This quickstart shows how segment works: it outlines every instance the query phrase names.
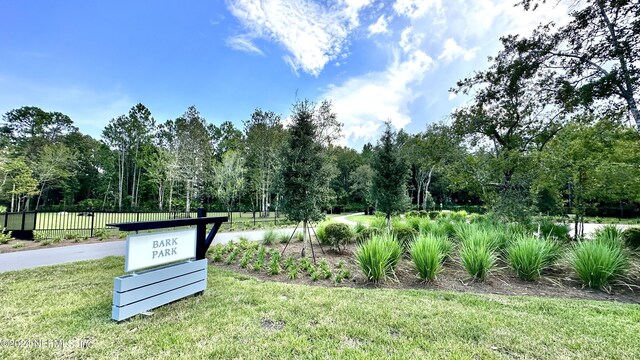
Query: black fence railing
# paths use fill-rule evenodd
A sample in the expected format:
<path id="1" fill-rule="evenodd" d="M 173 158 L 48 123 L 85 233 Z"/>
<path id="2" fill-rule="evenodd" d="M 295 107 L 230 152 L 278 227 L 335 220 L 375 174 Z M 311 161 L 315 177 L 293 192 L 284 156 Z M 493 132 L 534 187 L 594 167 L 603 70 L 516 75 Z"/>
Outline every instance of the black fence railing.
<path id="1" fill-rule="evenodd" d="M 0 230 L 4 229 L 12 232 L 14 237 L 27 239 L 35 237 L 44 238 L 52 238 L 62 236 L 68 233 L 72 233 L 81 236 L 93 237 L 107 230 L 116 230 L 107 226 L 107 224 L 117 223 L 180 219 L 197 217 L 197 211 L 187 212 L 125 212 L 91 211 L 58 212 L 50 211 L 31 211 L 33 212 L 5 213 L 0 213 Z M 207 216 L 215 217 L 220 216 L 227 216 L 229 220 L 223 226 L 224 230 L 245 229 L 282 224 L 285 220 L 276 210 L 263 215 L 259 212 L 221 211 L 207 211 Z"/>

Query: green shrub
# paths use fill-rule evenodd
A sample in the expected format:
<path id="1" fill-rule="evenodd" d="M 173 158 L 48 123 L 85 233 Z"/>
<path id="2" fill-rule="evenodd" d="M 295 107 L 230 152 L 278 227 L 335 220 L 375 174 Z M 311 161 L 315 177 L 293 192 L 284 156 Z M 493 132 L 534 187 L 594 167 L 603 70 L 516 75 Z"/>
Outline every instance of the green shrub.
<path id="1" fill-rule="evenodd" d="M 278 251 L 274 250 L 271 253 L 271 257 L 269 265 L 269 269 L 268 273 L 271 275 L 276 275 L 280 274 L 281 270 L 280 262 L 281 256 L 281 255 Z"/>
<path id="2" fill-rule="evenodd" d="M 410 254 L 420 278 L 427 281 L 433 281 L 442 269 L 445 256 L 442 252 L 442 247 L 440 243 L 444 238 L 431 235 L 422 235 L 413 243 L 410 249 Z"/>
<path id="3" fill-rule="evenodd" d="M 264 268 L 264 264 L 266 259 L 266 248 L 262 245 L 260 245 L 257 254 L 256 259 L 253 265 L 253 271 L 259 272 L 260 271 Z"/>
<path id="4" fill-rule="evenodd" d="M 324 228 L 324 239 L 321 239 L 321 242 L 330 246 L 334 251 L 341 252 L 349 241 L 353 238 L 353 233 L 351 229 L 348 225 L 340 223 L 328 223 Z"/>
<path id="5" fill-rule="evenodd" d="M 40 245 L 43 246 L 48 246 L 52 244 L 52 240 L 48 239 L 49 240 L 44 240 L 40 242 Z"/>
<path id="6" fill-rule="evenodd" d="M 349 270 L 345 265 L 343 261 L 341 261 L 337 264 L 337 268 L 335 274 L 334 281 L 337 283 L 342 283 L 344 279 L 348 279 L 352 276 Z"/>
<path id="7" fill-rule="evenodd" d="M 293 256 L 289 255 L 284 261 L 283 265 L 285 269 L 289 269 L 291 267 L 295 265 L 295 260 L 294 262 Z"/>
<path id="8" fill-rule="evenodd" d="M 294 264 L 286 268 L 287 270 L 287 275 L 289 279 L 293 280 L 297 279 L 299 274 L 299 270 L 297 265 Z"/>
<path id="9" fill-rule="evenodd" d="M 629 227 L 622 232 L 622 238 L 626 245 L 632 248 L 640 248 L 640 228 L 636 227 Z"/>
<path id="10" fill-rule="evenodd" d="M 12 241 L 11 232 L 7 232 L 5 228 L 3 228 L 0 232 L 0 244 L 7 244 L 11 239 Z"/>
<path id="11" fill-rule="evenodd" d="M 441 215 L 440 211 L 429 211 L 428 214 L 429 219 L 433 220 L 437 219 Z"/>
<path id="12" fill-rule="evenodd" d="M 265 245 L 271 245 L 277 241 L 278 239 L 278 233 L 273 229 L 269 229 L 267 230 L 266 230 L 263 236 L 263 239 L 262 244 Z"/>
<path id="13" fill-rule="evenodd" d="M 369 227 L 368 228 L 364 228 L 364 229 L 357 233 L 356 232 L 355 240 L 358 245 L 363 243 L 370 239 L 371 237 L 381 232 L 381 230 Z"/>
<path id="14" fill-rule="evenodd" d="M 12 246 L 12 248 L 16 249 L 21 248 L 25 246 L 25 242 L 21 241 L 19 241 L 15 243 Z"/>
<path id="15" fill-rule="evenodd" d="M 234 262 L 237 257 L 239 254 L 241 249 L 239 247 L 235 247 L 228 256 L 226 260 L 225 261 L 226 264 L 229 265 Z"/>
<path id="16" fill-rule="evenodd" d="M 491 249 L 485 237 L 473 237 L 462 245 L 460 252 L 461 262 L 466 270 L 472 277 L 481 281 L 485 279 L 496 263 L 496 258 Z"/>
<path id="17" fill-rule="evenodd" d="M 560 247 L 555 241 L 548 238 L 538 238 L 531 236 L 521 235 L 507 248 L 507 257 L 509 265 L 517 274 L 521 279 L 531 281 L 536 280 L 540 275 L 543 270 L 551 266 L 560 256 Z"/>
<path id="18" fill-rule="evenodd" d="M 302 242 L 304 241 L 304 236 L 303 232 L 299 231 L 297 231 L 294 236 L 294 237 L 297 241 Z"/>
<path id="19" fill-rule="evenodd" d="M 453 225 L 447 221 L 431 221 L 424 219 L 420 224 L 420 234 L 427 235 L 431 234 L 437 236 L 441 236 L 448 237 L 453 234 L 454 234 Z"/>
<path id="20" fill-rule="evenodd" d="M 327 225 L 327 223 L 326 222 L 322 222 L 317 225 L 315 229 L 315 234 L 320 243 L 324 244 L 328 243 L 328 240 L 327 235 L 325 229 Z"/>
<path id="21" fill-rule="evenodd" d="M 564 241 L 569 240 L 570 230 L 569 225 L 565 224 L 556 224 L 552 219 L 546 218 L 542 218 L 538 223 L 539 228 L 535 229 L 536 231 L 539 229 L 540 236 L 557 240 Z"/>
<path id="22" fill-rule="evenodd" d="M 361 232 L 366 230 L 368 228 L 365 225 L 359 222 L 357 222 L 353 230 L 356 235 L 361 233 Z"/>
<path id="23" fill-rule="evenodd" d="M 424 220 L 418 217 L 408 217 L 406 220 L 406 224 L 410 227 L 417 232 L 421 231 L 420 230 L 420 223 Z"/>
<path id="24" fill-rule="evenodd" d="M 411 245 L 415 240 L 416 236 L 418 235 L 418 231 L 414 230 L 414 228 L 404 223 L 395 223 L 392 228 L 392 232 L 395 237 L 401 246 L 404 253 L 408 253 L 409 249 Z"/>
<path id="25" fill-rule="evenodd" d="M 570 263 L 573 269 L 585 285 L 591 288 L 596 288 L 605 289 L 613 281 L 623 276 L 628 266 L 628 261 L 621 247 L 612 245 L 601 241 L 582 241 L 575 245 L 570 256 Z"/>
<path id="26" fill-rule="evenodd" d="M 250 248 L 251 249 L 247 249 L 240 261 L 239 263 L 240 267 L 245 269 L 248 268 L 250 262 L 252 261 L 254 253 L 254 250 Z"/>
<path id="27" fill-rule="evenodd" d="M 609 245 L 617 247 L 622 247 L 623 245 L 622 230 L 615 225 L 606 225 L 596 229 L 594 235 L 595 241 Z"/>
<path id="28" fill-rule="evenodd" d="M 394 274 L 395 267 L 402 254 L 400 246 L 393 235 L 387 234 L 374 236 L 366 242 L 358 246 L 355 252 L 356 261 L 369 281 L 377 282 L 385 278 Z"/>
<path id="29" fill-rule="evenodd" d="M 278 242 L 282 244 L 288 242 L 291 237 L 291 235 L 284 232 L 280 232 L 278 235 Z"/>
<path id="30" fill-rule="evenodd" d="M 376 216 L 370 223 L 370 228 L 381 230 L 383 230 L 387 229 L 387 222 L 385 217 L 380 216 Z"/>
<path id="31" fill-rule="evenodd" d="M 323 278 L 326 279 L 330 279 L 333 275 L 328 264 L 325 259 L 322 259 L 319 264 L 318 271 Z"/>
<path id="32" fill-rule="evenodd" d="M 410 218 L 421 218 L 428 217 L 428 212 L 424 210 L 412 210 L 405 213 L 405 217 Z"/>

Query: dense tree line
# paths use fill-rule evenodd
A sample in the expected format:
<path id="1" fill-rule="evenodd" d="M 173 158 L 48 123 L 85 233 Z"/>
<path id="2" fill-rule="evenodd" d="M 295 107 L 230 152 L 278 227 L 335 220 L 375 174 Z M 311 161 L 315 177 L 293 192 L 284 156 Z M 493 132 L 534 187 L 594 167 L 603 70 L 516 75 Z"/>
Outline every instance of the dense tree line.
<path id="1" fill-rule="evenodd" d="M 388 125 L 376 144 L 367 143 L 361 150 L 338 146 L 342 125 L 328 100 L 318 104 L 296 101 L 289 116 L 258 108 L 237 127 L 229 121 L 218 124 L 208 123 L 193 105 L 178 118 L 159 123 L 142 103 L 108 122 L 99 140 L 82 134 L 67 115 L 27 106 L 4 113 L 0 127 L 0 203 L 12 211 L 43 209 L 188 210 L 200 205 L 213 209 L 256 211 L 263 216 L 279 208 L 301 220 L 316 221 L 317 211 L 380 211 L 388 216 L 407 209 L 436 209 L 452 205 L 477 205 L 511 219 L 521 219 L 535 213 L 561 214 L 574 213 L 583 216 L 604 205 L 621 210 L 614 215 L 637 214 L 640 201 L 640 150 L 638 100 L 640 38 L 639 1 L 592 1 L 577 5 L 567 25 L 543 24 L 528 38 L 508 35 L 501 38 L 502 49 L 490 59 L 489 67 L 459 81 L 450 91 L 466 94 L 471 102 L 455 110 L 447 122 L 429 124 L 419 133 L 396 132 Z M 296 184 L 313 186 L 307 202 L 294 190 Z M 313 204 L 313 208 L 291 210 L 291 203 Z M 520 5 L 533 12 L 538 2 L 526 0 Z M 292 120 L 290 127 L 284 124 L 283 115 Z"/>

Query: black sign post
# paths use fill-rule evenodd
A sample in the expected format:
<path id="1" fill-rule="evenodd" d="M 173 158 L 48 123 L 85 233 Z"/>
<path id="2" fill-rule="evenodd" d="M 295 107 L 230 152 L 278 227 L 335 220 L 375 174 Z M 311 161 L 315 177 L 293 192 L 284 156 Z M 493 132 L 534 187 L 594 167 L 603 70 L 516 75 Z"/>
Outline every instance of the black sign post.
<path id="1" fill-rule="evenodd" d="M 223 223 L 228 221 L 228 217 L 206 217 L 206 210 L 200 207 L 197 211 L 197 218 L 179 219 L 139 222 L 119 223 L 107 224 L 107 226 L 118 228 L 121 231 L 136 231 L 158 229 L 196 225 L 196 235 L 197 239 L 196 252 L 196 260 L 204 259 L 207 251 L 220 228 Z M 206 233 L 206 228 L 207 224 L 214 224 L 208 235 Z"/>

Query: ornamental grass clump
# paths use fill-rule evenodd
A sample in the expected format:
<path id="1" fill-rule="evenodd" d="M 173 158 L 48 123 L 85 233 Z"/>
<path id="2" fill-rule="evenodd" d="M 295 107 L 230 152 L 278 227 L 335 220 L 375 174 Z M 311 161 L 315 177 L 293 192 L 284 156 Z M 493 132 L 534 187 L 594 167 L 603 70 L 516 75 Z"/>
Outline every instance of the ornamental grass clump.
<path id="1" fill-rule="evenodd" d="M 368 280 L 374 282 L 378 282 L 390 276 L 394 275 L 395 268 L 402 254 L 402 249 L 392 234 L 375 235 L 369 240 L 357 247 L 355 253 L 356 261 Z"/>
<path id="2" fill-rule="evenodd" d="M 576 244 L 571 253 L 569 261 L 572 267 L 585 286 L 596 289 L 600 289 L 607 290 L 612 281 L 618 279 L 624 275 L 628 266 L 628 260 L 621 247 L 601 239 L 599 242 L 597 239 L 590 241 L 583 241 Z"/>
<path id="3" fill-rule="evenodd" d="M 420 278 L 426 281 L 433 281 L 442 270 L 443 266 L 443 262 L 446 256 L 443 252 L 443 242 L 449 242 L 449 240 L 445 238 L 432 235 L 422 235 L 417 238 L 410 248 L 410 254 Z"/>
<path id="4" fill-rule="evenodd" d="M 483 229 L 478 229 L 468 234 L 465 239 L 461 241 L 460 255 L 462 264 L 469 274 L 475 279 L 483 281 L 495 265 L 496 259 L 494 252 L 496 244 L 492 233 Z"/>
<path id="5" fill-rule="evenodd" d="M 529 281 L 536 280 L 540 275 L 542 271 L 550 267 L 560 256 L 560 247 L 556 241 L 546 238 L 537 238 L 532 236 L 522 235 L 515 239 L 511 245 L 507 249 L 507 257 L 509 266 L 514 270 L 521 279 Z"/>
<path id="6" fill-rule="evenodd" d="M 272 244 L 278 240 L 278 233 L 273 229 L 268 229 L 264 234 L 262 243 L 265 245 L 270 245 Z"/>
<path id="7" fill-rule="evenodd" d="M 594 234 L 596 242 L 599 242 L 608 245 L 621 248 L 624 244 L 622 233 L 622 229 L 614 225 L 606 225 L 596 229 Z"/>

